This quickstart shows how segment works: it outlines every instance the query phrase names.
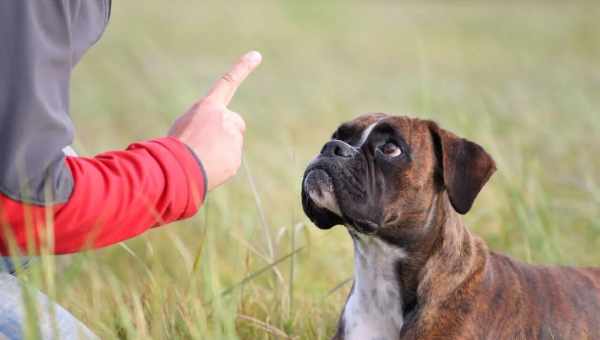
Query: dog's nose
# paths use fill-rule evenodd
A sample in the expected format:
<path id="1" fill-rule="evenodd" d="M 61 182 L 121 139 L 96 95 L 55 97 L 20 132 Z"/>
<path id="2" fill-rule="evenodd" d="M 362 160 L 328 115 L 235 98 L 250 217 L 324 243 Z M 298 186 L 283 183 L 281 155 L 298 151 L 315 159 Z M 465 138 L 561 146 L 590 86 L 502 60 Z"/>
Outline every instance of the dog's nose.
<path id="1" fill-rule="evenodd" d="M 326 143 L 321 151 L 321 155 L 327 157 L 338 157 L 349 158 L 353 156 L 357 151 L 350 145 L 342 141 L 338 140 L 332 140 Z"/>

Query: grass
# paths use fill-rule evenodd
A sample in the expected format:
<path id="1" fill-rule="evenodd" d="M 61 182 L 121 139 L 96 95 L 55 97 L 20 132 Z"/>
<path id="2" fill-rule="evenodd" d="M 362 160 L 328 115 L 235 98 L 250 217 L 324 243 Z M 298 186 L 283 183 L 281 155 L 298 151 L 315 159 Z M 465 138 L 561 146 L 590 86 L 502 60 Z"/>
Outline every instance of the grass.
<path id="1" fill-rule="evenodd" d="M 264 64 L 241 88 L 231 107 L 242 113 L 247 123 L 244 167 L 234 180 L 212 193 L 198 217 L 154 230 L 122 245 L 62 258 L 46 258 L 31 269 L 30 278 L 105 339 L 327 339 L 332 334 L 349 285 L 344 283 L 352 274 L 352 252 L 349 238 L 341 227 L 322 232 L 311 225 L 302 212 L 299 199 L 300 179 L 305 166 L 339 123 L 363 112 L 383 111 L 434 119 L 446 128 L 482 144 L 495 158 L 500 168 L 465 219 L 473 231 L 487 240 L 492 248 L 531 262 L 577 265 L 600 265 L 600 8 L 595 2 L 526 1 L 490 2 L 460 1 L 272 1 L 152 1 L 137 2 L 114 1 L 111 22 L 101 41 L 84 58 L 73 74 L 71 113 L 77 127 L 76 148 L 84 155 L 125 147 L 129 142 L 163 135 L 174 118 L 204 93 L 210 85 L 241 53 L 255 48 L 264 54 Z"/>

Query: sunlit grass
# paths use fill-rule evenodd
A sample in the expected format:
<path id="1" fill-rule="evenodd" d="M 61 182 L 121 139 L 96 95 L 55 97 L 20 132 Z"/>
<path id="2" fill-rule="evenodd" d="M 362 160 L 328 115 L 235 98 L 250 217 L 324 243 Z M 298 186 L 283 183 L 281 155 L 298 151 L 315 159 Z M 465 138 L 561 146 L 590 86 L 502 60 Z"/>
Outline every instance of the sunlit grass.
<path id="1" fill-rule="evenodd" d="M 404 113 L 437 120 L 441 125 L 483 145 L 496 159 L 499 169 L 466 219 L 472 230 L 486 239 L 492 248 L 534 262 L 600 266 L 600 20 L 600 10 L 594 2 L 509 2 L 273 1 L 222 2 L 156 1 L 135 2 L 113 1 L 113 17 L 105 36 L 76 69 L 72 86 L 72 115 L 77 125 L 77 150 L 88 155 L 108 149 L 122 148 L 132 141 L 163 135 L 174 118 L 207 90 L 211 83 L 241 53 L 255 48 L 264 54 L 264 65 L 243 85 L 231 108 L 243 114 L 248 126 L 244 167 L 233 181 L 211 194 L 198 217 L 150 232 L 123 245 L 63 258 L 39 260 L 29 276 L 103 338 L 153 339 L 326 339 L 332 335 L 349 285 L 339 285 L 352 276 L 352 250 L 343 228 L 320 232 L 302 214 L 299 197 L 300 179 L 305 166 L 339 122 L 368 111 Z"/>

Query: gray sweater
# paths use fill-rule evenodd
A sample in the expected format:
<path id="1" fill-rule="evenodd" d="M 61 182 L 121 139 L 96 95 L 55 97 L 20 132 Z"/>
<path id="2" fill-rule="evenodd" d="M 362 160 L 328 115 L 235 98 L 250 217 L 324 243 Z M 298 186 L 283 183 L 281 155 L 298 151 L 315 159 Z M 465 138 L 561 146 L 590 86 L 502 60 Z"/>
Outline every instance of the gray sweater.
<path id="1" fill-rule="evenodd" d="M 73 179 L 64 161 L 65 155 L 63 150 L 73 142 L 74 128 L 69 113 L 69 92 L 71 72 L 86 50 L 98 40 L 107 25 L 110 14 L 110 0 L 1 0 L 0 5 L 0 192 L 15 200 L 43 205 L 67 202 L 73 187 Z"/>

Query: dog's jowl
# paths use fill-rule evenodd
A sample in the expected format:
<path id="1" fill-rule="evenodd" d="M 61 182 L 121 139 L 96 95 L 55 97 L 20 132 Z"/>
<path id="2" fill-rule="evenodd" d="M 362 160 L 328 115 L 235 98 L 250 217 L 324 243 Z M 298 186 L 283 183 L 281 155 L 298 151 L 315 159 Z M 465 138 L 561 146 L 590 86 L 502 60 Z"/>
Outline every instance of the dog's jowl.
<path id="1" fill-rule="evenodd" d="M 452 339 L 600 339 L 600 269 L 532 266 L 490 251 L 481 239 L 471 234 L 460 217 L 470 210 L 478 194 L 496 169 L 493 159 L 480 145 L 441 129 L 435 122 L 383 114 L 367 114 L 341 125 L 307 168 L 302 182 L 302 202 L 306 215 L 320 228 L 326 229 L 338 225 L 345 225 L 354 243 L 355 261 L 355 274 L 353 287 L 342 312 L 335 340 Z"/>

